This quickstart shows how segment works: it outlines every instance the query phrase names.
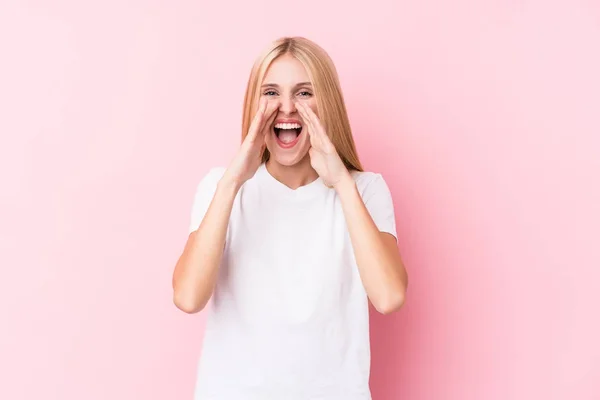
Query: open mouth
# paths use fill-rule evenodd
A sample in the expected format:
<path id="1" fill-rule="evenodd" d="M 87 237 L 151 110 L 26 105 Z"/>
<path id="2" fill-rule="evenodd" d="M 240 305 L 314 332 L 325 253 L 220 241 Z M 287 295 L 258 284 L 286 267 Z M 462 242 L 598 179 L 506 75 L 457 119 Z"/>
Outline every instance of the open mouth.
<path id="1" fill-rule="evenodd" d="M 289 147 L 294 145 L 297 141 L 302 131 L 302 125 L 298 123 L 276 123 L 274 126 L 274 131 L 279 143 L 285 147 Z"/>

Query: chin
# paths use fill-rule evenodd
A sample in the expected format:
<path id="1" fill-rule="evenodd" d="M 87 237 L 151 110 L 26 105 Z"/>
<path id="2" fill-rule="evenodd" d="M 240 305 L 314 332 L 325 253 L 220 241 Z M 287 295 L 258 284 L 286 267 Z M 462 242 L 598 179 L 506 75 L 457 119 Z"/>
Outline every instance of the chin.
<path id="1" fill-rule="evenodd" d="M 283 152 L 275 146 L 275 149 L 271 146 L 266 146 L 270 154 L 270 160 L 280 165 L 289 167 L 294 166 L 301 163 L 308 155 L 308 147 L 304 150 L 297 151 L 291 152 L 287 151 Z"/>

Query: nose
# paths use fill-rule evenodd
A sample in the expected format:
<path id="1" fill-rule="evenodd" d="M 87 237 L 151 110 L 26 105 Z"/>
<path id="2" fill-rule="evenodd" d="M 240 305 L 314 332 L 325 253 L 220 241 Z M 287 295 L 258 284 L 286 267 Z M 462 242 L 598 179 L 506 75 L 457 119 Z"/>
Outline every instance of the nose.
<path id="1" fill-rule="evenodd" d="M 279 107 L 281 112 L 288 115 L 293 114 L 296 110 L 296 108 L 294 100 L 290 98 L 282 98 L 280 102 L 280 107 Z"/>

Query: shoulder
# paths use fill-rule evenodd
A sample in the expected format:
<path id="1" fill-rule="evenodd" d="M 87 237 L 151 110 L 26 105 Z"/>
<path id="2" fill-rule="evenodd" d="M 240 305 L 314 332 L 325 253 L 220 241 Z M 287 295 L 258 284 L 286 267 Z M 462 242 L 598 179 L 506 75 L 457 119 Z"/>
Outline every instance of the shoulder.
<path id="1" fill-rule="evenodd" d="M 217 185 L 219 181 L 223 176 L 226 170 L 226 167 L 218 166 L 213 166 L 206 169 L 197 176 L 195 183 L 195 193 L 196 197 L 208 196 L 212 194 L 216 189 Z"/>
<path id="2" fill-rule="evenodd" d="M 380 190 L 389 191 L 388 186 L 386 181 L 381 173 L 372 171 L 352 171 L 351 174 L 361 195 L 366 191 L 376 190 L 376 191 Z"/>
<path id="3" fill-rule="evenodd" d="M 201 180 L 206 180 L 218 182 L 222 177 L 226 171 L 226 167 L 220 166 L 214 166 L 209 168 L 208 168 Z"/>
<path id="4" fill-rule="evenodd" d="M 193 197 L 191 216 L 189 227 L 189 232 L 196 230 L 201 222 L 211 202 L 217 187 L 219 181 L 226 169 L 222 167 L 212 167 L 207 169 L 196 178 L 195 189 Z"/>
<path id="5" fill-rule="evenodd" d="M 198 186 L 209 186 L 216 185 L 223 176 L 227 168 L 220 166 L 213 166 L 205 170 L 197 177 L 196 184 Z"/>
<path id="6" fill-rule="evenodd" d="M 359 193 L 374 222 L 380 231 L 389 233 L 397 238 L 396 229 L 394 203 L 391 192 L 386 181 L 381 173 L 370 171 L 361 172 L 357 171 L 351 173 L 355 181 Z"/>

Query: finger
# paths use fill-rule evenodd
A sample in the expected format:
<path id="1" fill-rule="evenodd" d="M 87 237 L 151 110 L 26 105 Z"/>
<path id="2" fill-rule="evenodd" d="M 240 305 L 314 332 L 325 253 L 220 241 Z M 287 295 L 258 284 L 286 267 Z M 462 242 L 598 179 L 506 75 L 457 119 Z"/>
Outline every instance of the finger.
<path id="1" fill-rule="evenodd" d="M 264 121 L 264 117 L 267 105 L 267 102 L 265 98 L 261 98 L 257 111 L 253 119 L 249 129 L 248 135 L 249 139 L 254 140 L 259 132 L 261 131 L 260 127 L 262 126 L 262 122 Z"/>
<path id="2" fill-rule="evenodd" d="M 264 144 L 266 137 L 270 131 L 274 120 L 277 114 L 276 110 L 278 109 L 278 102 L 270 102 L 265 112 L 265 116 L 262 121 L 259 129 L 258 130 L 257 136 L 261 138 Z"/>
<path id="3" fill-rule="evenodd" d="M 266 117 L 262 128 L 264 129 L 266 127 L 270 126 L 273 122 L 274 121 L 277 114 L 276 110 L 277 111 L 279 107 L 279 100 L 274 100 L 276 101 L 269 102 L 269 104 L 265 113 Z"/>
<path id="4" fill-rule="evenodd" d="M 311 109 L 308 105 L 302 103 L 298 103 L 301 105 L 299 109 L 303 111 L 302 112 L 303 117 L 309 124 L 311 126 L 313 135 L 319 136 L 323 134 L 323 130 L 315 113 Z"/>
<path id="5" fill-rule="evenodd" d="M 319 119 L 318 118 L 312 109 L 307 105 L 303 103 L 301 103 L 301 107 L 304 111 L 309 119 L 312 123 L 314 127 L 317 134 L 324 134 L 324 131 Z"/>
<path id="6" fill-rule="evenodd" d="M 308 125 L 310 124 L 310 120 L 309 115 L 306 113 L 305 106 L 302 102 L 295 101 L 295 106 L 298 111 L 301 115 L 302 118 L 304 122 Z"/>
<path id="7" fill-rule="evenodd" d="M 297 103 L 297 108 L 301 115 L 305 124 L 309 127 L 309 133 L 311 144 L 321 150 L 323 144 L 319 133 L 319 127 L 315 125 L 315 121 L 308 112 L 309 107 L 302 103 Z"/>
<path id="8" fill-rule="evenodd" d="M 260 98 L 259 103 L 255 117 L 257 122 L 263 119 L 268 105 L 268 102 L 266 98 Z"/>
<path id="9" fill-rule="evenodd" d="M 312 134 L 315 128 L 311 118 L 310 117 L 307 113 L 305 107 L 305 105 L 299 102 L 296 103 L 296 108 L 300 114 L 304 123 L 309 129 L 309 134 Z"/>
<path id="10" fill-rule="evenodd" d="M 319 144 L 318 148 L 322 151 L 329 152 L 333 150 L 334 148 L 330 138 L 327 134 L 323 125 L 318 117 L 314 111 L 306 104 L 302 104 L 301 107 L 307 115 L 313 127 L 313 134 L 312 136 L 316 137 L 316 140 Z"/>

